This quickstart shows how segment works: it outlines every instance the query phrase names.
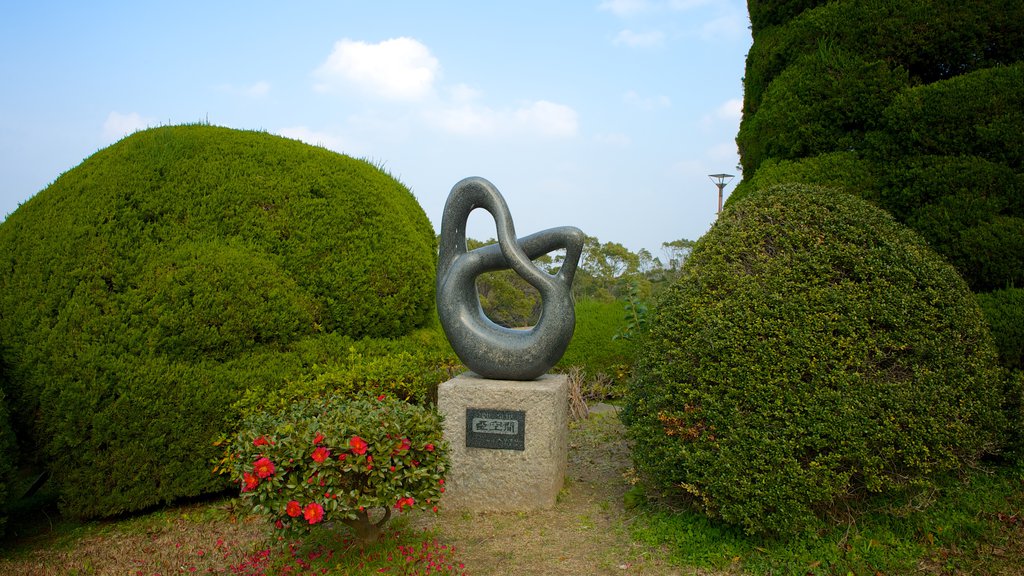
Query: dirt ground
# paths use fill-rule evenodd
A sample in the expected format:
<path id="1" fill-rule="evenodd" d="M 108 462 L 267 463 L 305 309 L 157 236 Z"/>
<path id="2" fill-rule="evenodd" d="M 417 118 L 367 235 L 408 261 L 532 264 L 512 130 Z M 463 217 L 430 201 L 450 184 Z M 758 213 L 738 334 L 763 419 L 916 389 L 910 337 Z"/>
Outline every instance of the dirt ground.
<path id="1" fill-rule="evenodd" d="M 568 470 L 565 485 L 553 509 L 530 513 L 501 514 L 442 512 L 433 522 L 446 541 L 456 546 L 469 574 L 484 576 L 513 575 L 675 575 L 684 573 L 666 563 L 660 550 L 633 543 L 629 535 L 629 524 L 633 518 L 633 512 L 624 508 L 623 496 L 630 487 L 625 475 L 630 466 L 630 456 L 623 426 L 614 411 L 591 415 L 587 420 L 574 424 L 571 431 Z"/>
<path id="2" fill-rule="evenodd" d="M 628 528 L 636 513 L 624 507 L 623 496 L 630 487 L 625 475 L 631 463 L 623 426 L 615 412 L 595 414 L 571 427 L 567 478 L 554 509 L 534 513 L 476 514 L 443 511 L 439 514 L 413 516 L 410 527 L 434 528 L 443 543 L 454 546 L 467 574 L 478 576 L 638 575 L 661 576 L 695 573 L 667 565 L 663 551 L 632 542 Z M 0 549 L 0 575 L 50 576 L 65 575 L 231 573 L 230 567 L 249 561 L 258 550 L 266 547 L 266 527 L 259 517 L 237 516 L 230 500 L 184 506 L 125 520 L 89 524 L 68 529 L 41 522 L 37 533 L 16 538 L 12 549 Z"/>

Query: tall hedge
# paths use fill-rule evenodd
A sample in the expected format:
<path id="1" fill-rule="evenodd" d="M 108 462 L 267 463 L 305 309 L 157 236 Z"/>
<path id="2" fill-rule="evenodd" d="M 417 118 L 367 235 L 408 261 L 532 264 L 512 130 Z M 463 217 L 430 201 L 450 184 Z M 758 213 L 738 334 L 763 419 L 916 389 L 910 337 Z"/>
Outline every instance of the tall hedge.
<path id="1" fill-rule="evenodd" d="M 839 2 L 750 0 L 753 42 L 746 64 L 743 118 L 737 139 L 744 176 L 729 201 L 738 201 L 754 189 L 773 183 L 826 183 L 857 193 L 922 234 L 933 248 L 954 264 L 976 293 L 1023 286 L 1021 231 L 1024 227 L 1024 3 L 1017 0 L 846 0 Z"/>
<path id="2" fill-rule="evenodd" d="M 960 275 L 917 236 L 879 209 L 851 195 L 825 188 L 791 185 L 757 191 L 729 206 L 693 250 L 678 281 L 661 296 L 652 316 L 625 411 L 637 467 L 661 489 L 681 497 L 700 510 L 753 533 L 782 534 L 818 527 L 836 509 L 857 511 L 863 495 L 927 488 L 939 474 L 963 469 L 1002 442 L 1001 381 L 995 350 L 981 311 Z"/>
<path id="3" fill-rule="evenodd" d="M 16 438 L 11 423 L 5 390 L 7 386 L 5 379 L 5 351 L 2 341 L 0 341 L 0 537 L 4 534 L 9 505 L 14 496 L 12 492 L 16 476 L 17 465 L 20 460 L 17 451 Z"/>
<path id="4" fill-rule="evenodd" d="M 209 474 L 208 460 L 217 454 L 210 442 L 238 418 L 232 407 L 247 389 L 277 387 L 301 375 L 304 365 L 292 351 L 303 342 L 331 333 L 351 338 L 404 336 L 432 319 L 435 235 L 428 219 L 408 188 L 367 162 L 265 133 L 197 125 L 158 128 L 136 133 L 86 159 L 29 200 L 0 224 L 0 338 L 11 346 L 10 378 L 16 426 L 33 434 L 35 452 L 61 485 L 65 510 L 79 516 L 103 516 L 222 488 L 223 482 Z"/>

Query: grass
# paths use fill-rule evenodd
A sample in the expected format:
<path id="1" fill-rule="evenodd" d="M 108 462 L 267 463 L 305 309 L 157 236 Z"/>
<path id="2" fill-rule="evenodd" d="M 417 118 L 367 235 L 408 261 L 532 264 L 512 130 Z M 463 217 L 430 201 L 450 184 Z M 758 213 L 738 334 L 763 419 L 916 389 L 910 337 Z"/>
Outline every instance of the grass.
<path id="1" fill-rule="evenodd" d="M 356 543 L 347 530 L 318 530 L 299 542 L 278 537 L 262 517 L 237 514 L 233 500 L 191 504 L 115 521 L 80 523 L 66 519 L 51 521 L 40 515 L 34 523 L 24 518 L 14 526 L 21 534 L 0 551 L 0 574 L 17 574 L 26 576 L 127 574 L 133 576 L 176 574 L 228 574 L 245 576 L 318 574 L 340 576 L 370 574 L 416 575 L 432 573 L 463 574 L 464 568 L 453 547 L 440 541 L 435 530 L 410 527 L 409 517 L 400 517 L 393 521 L 378 542 L 365 546 Z"/>
<path id="2" fill-rule="evenodd" d="M 671 512 L 654 504 L 643 505 L 647 513 L 633 528 L 632 537 L 649 545 L 666 547 L 671 562 L 680 565 L 735 573 L 776 575 L 887 574 L 1020 574 L 1024 558 L 1024 471 L 1010 466 L 987 471 L 976 470 L 967 477 L 947 479 L 928 507 L 915 506 L 894 498 L 876 498 L 872 503 L 873 512 L 822 534 L 787 540 L 773 540 L 748 536 L 740 530 L 720 524 L 701 514 L 683 511 Z"/>
<path id="3" fill-rule="evenodd" d="M 1024 469 L 1003 467 L 948 480 L 926 508 L 893 499 L 873 500 L 874 512 L 821 535 L 785 541 L 754 538 L 697 514 L 672 509 L 664 502 L 644 499 L 631 473 L 629 446 L 621 423 L 614 414 L 597 414 L 570 427 L 569 476 L 553 510 L 509 514 L 454 512 L 404 514 L 393 520 L 382 540 L 360 549 L 343 531 L 322 531 L 300 543 L 282 541 L 263 518 L 242 514 L 231 499 L 198 502 L 111 521 L 81 523 L 59 518 L 44 499 L 27 504 L 8 523 L 8 539 L 0 547 L 0 574 L 39 576 L 63 575 L 272 574 L 450 574 L 542 576 L 605 574 L 629 576 L 732 575 L 849 575 L 947 574 L 1018 575 L 1024 565 Z"/>

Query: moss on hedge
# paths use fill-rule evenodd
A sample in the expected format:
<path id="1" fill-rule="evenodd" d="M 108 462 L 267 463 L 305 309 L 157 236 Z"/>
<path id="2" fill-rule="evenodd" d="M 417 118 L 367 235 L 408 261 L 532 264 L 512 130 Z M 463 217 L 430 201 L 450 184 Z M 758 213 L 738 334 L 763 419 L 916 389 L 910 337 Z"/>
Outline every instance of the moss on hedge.
<path id="1" fill-rule="evenodd" d="M 807 186 L 787 186 L 758 191 L 729 206 L 709 233 L 696 244 L 680 279 L 659 298 L 624 413 L 635 444 L 636 466 L 661 488 L 686 498 L 704 512 L 757 533 L 785 533 L 814 528 L 841 504 L 856 513 L 860 495 L 929 487 L 937 474 L 958 470 L 997 447 L 1002 438 L 1001 383 L 995 349 L 980 309 L 961 277 L 915 234 L 869 203 L 841 192 Z"/>
<path id="2" fill-rule="evenodd" d="M 432 319 L 436 237 L 429 221 L 408 188 L 367 162 L 269 134 L 207 126 L 172 126 L 138 132 L 91 156 L 20 207 L 0 225 L 0 339 L 11 347 L 10 375 L 16 426 L 34 433 L 36 450 L 61 484 L 65 510 L 81 516 L 104 516 L 223 488 L 223 482 L 209 474 L 208 460 L 216 455 L 210 440 L 232 426 L 238 415 L 231 407 L 247 389 L 277 387 L 307 369 L 295 347 L 330 333 L 354 339 L 402 337 Z"/>

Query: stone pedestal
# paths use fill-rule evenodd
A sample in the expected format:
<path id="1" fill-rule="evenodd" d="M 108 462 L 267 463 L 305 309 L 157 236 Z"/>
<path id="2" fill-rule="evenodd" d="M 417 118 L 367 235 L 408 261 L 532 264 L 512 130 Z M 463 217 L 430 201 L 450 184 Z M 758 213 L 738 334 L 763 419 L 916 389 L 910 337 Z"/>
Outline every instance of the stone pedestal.
<path id="1" fill-rule="evenodd" d="M 448 509 L 475 511 L 528 511 L 552 507 L 562 487 L 567 463 L 568 441 L 568 379 L 566 375 L 545 375 L 533 381 L 486 380 L 469 371 L 441 384 L 438 390 L 438 410 L 444 417 L 444 435 L 451 447 L 451 467 L 447 475 L 444 507 Z"/>

